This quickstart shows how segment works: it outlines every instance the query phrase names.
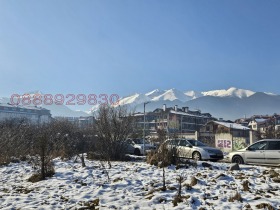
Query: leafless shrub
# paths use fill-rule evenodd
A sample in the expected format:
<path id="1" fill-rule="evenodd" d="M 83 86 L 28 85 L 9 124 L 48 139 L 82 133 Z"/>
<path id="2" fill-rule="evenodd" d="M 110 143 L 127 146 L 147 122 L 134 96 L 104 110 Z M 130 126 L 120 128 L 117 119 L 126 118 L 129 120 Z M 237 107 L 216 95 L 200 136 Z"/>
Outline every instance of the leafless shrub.
<path id="1" fill-rule="evenodd" d="M 158 166 L 162 168 L 162 190 L 165 191 L 166 189 L 165 169 L 165 167 L 170 165 L 172 164 L 176 164 L 177 162 L 177 156 L 178 152 L 176 148 L 169 149 L 165 143 L 163 143 L 157 151 L 153 151 L 149 153 L 148 152 L 147 161 L 148 163 L 153 165 Z"/>
<path id="2" fill-rule="evenodd" d="M 232 196 L 230 197 L 228 201 L 231 202 L 237 201 L 242 202 L 243 200 L 240 193 L 238 192 L 237 192 Z"/>
<path id="3" fill-rule="evenodd" d="M 249 185 L 250 184 L 248 180 L 246 180 L 242 183 L 243 189 L 243 191 L 249 191 L 250 190 Z"/>
<path id="4" fill-rule="evenodd" d="M 26 141 L 26 139 L 30 139 L 30 138 L 33 134 L 33 126 L 28 123 L 25 119 L 18 119 L 16 120 L 10 120 L 2 121 L 0 124 L 0 164 L 7 164 L 11 161 L 26 155 L 30 145 Z"/>
<path id="5" fill-rule="evenodd" d="M 178 156 L 178 151 L 176 147 L 171 147 L 169 148 L 166 143 L 163 143 L 156 152 L 152 152 L 148 155 L 147 160 L 148 163 L 154 165 L 161 167 L 165 167 L 171 165 L 171 164 L 176 165 L 178 160 L 177 158 Z"/>
<path id="6" fill-rule="evenodd" d="M 105 161 L 100 161 L 101 168 L 103 171 L 103 172 L 107 177 L 107 181 L 109 184 L 110 180 L 110 177 L 109 172 L 105 165 Z M 108 162 L 109 168 L 111 168 L 111 164 L 112 163 Z"/>
<path id="7" fill-rule="evenodd" d="M 182 183 L 184 182 L 185 178 L 181 173 L 180 175 L 178 175 L 177 179 L 176 179 L 179 185 L 177 195 L 179 197 L 183 196 L 182 195 Z"/>
<path id="8" fill-rule="evenodd" d="M 197 185 L 198 181 L 199 180 L 195 177 L 191 177 L 191 179 L 190 186 L 194 186 Z"/>
<path id="9" fill-rule="evenodd" d="M 126 139 L 127 139 L 129 135 L 133 132 L 134 125 L 134 121 L 132 116 L 133 112 L 128 110 L 127 107 L 122 106 L 118 107 L 112 107 L 105 105 L 101 106 L 98 111 L 97 110 L 95 128 L 97 136 L 97 150 L 103 159 L 109 162 L 112 160 L 124 160 L 127 147 Z"/>
<path id="10" fill-rule="evenodd" d="M 273 210 L 277 208 L 274 208 L 271 204 L 267 203 L 259 203 L 261 204 L 257 204 L 256 207 L 258 209 L 264 209 Z"/>
<path id="11" fill-rule="evenodd" d="M 72 123 L 65 121 L 53 121 L 52 123 L 46 124 L 33 128 L 34 135 L 29 139 L 30 149 L 29 154 L 33 157 L 32 161 L 34 165 L 35 170 L 35 174 L 39 174 L 42 180 L 54 174 L 54 167 L 52 161 L 55 157 L 69 158 L 73 156 L 77 155 L 81 152 L 84 152 L 79 146 L 84 143 L 83 140 L 83 135 Z M 82 162 L 83 166 L 85 166 L 83 160 Z"/>

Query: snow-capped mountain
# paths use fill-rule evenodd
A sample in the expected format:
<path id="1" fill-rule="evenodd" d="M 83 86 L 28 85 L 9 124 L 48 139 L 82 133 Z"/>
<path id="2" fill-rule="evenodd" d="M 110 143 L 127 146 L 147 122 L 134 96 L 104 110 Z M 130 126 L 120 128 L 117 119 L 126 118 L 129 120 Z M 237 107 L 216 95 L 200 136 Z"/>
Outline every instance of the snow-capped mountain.
<path id="1" fill-rule="evenodd" d="M 249 90 L 245 90 L 232 87 L 226 90 L 214 90 L 203 92 L 194 91 L 192 90 L 183 92 L 179 90 L 174 88 L 167 90 L 162 90 L 156 89 L 147 93 L 143 94 L 138 93 L 121 98 L 119 102 L 120 105 L 131 104 L 135 105 L 140 104 L 147 101 L 173 101 L 177 100 L 181 102 L 185 102 L 205 96 L 224 97 L 232 97 L 243 98 L 248 97 L 256 93 L 254 92 Z"/>
<path id="2" fill-rule="evenodd" d="M 249 116 L 256 114 L 267 114 L 280 113 L 280 96 L 272 93 L 263 93 L 231 87 L 230 89 L 214 90 L 201 92 L 192 90 L 183 92 L 174 88 L 167 90 L 161 90 L 157 89 L 144 94 L 139 94 L 139 93 L 124 97 L 120 101 L 119 105 L 129 105 L 136 109 L 136 111 L 143 112 L 143 103 L 148 101 L 150 102 L 146 107 L 146 111 L 152 111 L 157 108 L 161 107 L 165 104 L 170 107 L 176 105 L 180 107 L 187 106 L 191 109 L 199 109 L 203 112 L 207 112 L 213 115 L 214 117 L 228 119 L 232 120 L 243 117 L 244 115 Z M 97 110 L 99 106 L 92 107 L 92 111 Z"/>
<path id="3" fill-rule="evenodd" d="M 120 99 L 118 105 L 132 105 L 130 106 L 136 105 L 140 103 L 143 103 L 151 100 L 152 99 L 144 94 L 140 94 L 136 93 L 136 94 Z"/>
<path id="4" fill-rule="evenodd" d="M 225 89 L 219 90 L 214 90 L 205 92 L 201 92 L 202 95 L 207 96 L 227 97 L 236 97 L 241 98 L 248 97 L 254 94 L 255 94 L 255 92 L 248 90 L 240 89 L 233 87 L 230 88 L 226 90 Z"/>
<path id="5" fill-rule="evenodd" d="M 157 97 L 163 94 L 165 91 L 159 90 L 160 89 L 156 89 L 154 90 L 149 92 L 145 94 L 147 96 L 152 99 L 152 98 Z"/>
<path id="6" fill-rule="evenodd" d="M 189 97 L 189 98 L 194 99 L 198 98 L 204 95 L 201 94 L 201 92 L 190 90 L 192 91 L 186 91 L 183 93 Z"/>
<path id="7" fill-rule="evenodd" d="M 178 100 L 184 102 L 193 99 L 182 92 L 174 88 L 167 90 L 162 94 L 153 98 L 152 97 L 152 101 L 157 101 L 164 100 L 171 101 Z"/>

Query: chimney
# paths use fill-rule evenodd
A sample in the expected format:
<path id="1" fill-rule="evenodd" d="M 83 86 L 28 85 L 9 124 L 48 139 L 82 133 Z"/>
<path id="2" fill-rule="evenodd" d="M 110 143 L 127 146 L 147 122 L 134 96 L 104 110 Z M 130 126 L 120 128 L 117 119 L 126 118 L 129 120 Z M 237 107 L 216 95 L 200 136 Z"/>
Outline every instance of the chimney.
<path id="1" fill-rule="evenodd" d="M 177 112 L 178 105 L 175 105 L 174 108 L 175 111 Z"/>
<path id="2" fill-rule="evenodd" d="M 163 104 L 163 110 L 165 113 L 166 109 L 166 104 Z"/>
<path id="3" fill-rule="evenodd" d="M 182 107 L 184 113 L 185 111 L 186 113 L 189 111 L 189 107 Z"/>

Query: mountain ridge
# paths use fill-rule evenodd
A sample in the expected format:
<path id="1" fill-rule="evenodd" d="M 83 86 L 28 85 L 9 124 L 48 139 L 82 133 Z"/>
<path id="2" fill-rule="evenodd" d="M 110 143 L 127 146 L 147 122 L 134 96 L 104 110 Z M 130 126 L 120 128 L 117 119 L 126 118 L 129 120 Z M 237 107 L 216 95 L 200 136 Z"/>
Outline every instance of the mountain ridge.
<path id="1" fill-rule="evenodd" d="M 120 105 L 128 105 L 133 107 L 136 111 L 143 112 L 143 102 L 151 102 L 146 107 L 146 111 L 152 111 L 156 108 L 162 107 L 163 103 L 170 107 L 177 105 L 180 107 L 187 106 L 191 109 L 199 109 L 203 112 L 209 113 L 218 118 L 222 118 L 232 120 L 246 116 L 257 114 L 267 114 L 280 113 L 280 96 L 274 93 L 256 92 L 250 90 L 240 89 L 231 86 L 229 89 L 214 90 L 201 92 L 192 90 L 193 91 L 182 91 L 172 88 L 164 91 L 156 89 L 145 94 L 137 94 L 142 95 L 149 96 L 146 101 L 142 98 L 138 102 L 136 97 L 128 103 L 120 103 Z M 122 98 L 122 102 L 126 101 L 126 97 Z M 134 97 L 134 95 L 129 95 L 130 99 Z"/>

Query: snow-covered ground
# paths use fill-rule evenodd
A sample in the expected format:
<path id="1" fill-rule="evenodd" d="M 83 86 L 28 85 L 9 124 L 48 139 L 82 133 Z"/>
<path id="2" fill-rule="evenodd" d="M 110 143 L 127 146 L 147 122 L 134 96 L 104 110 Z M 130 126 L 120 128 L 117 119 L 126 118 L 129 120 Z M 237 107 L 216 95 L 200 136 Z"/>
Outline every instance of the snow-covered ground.
<path id="1" fill-rule="evenodd" d="M 98 161 L 86 161 L 87 167 L 82 168 L 80 163 L 75 163 L 71 161 L 64 162 L 56 158 L 55 163 L 55 176 L 44 181 L 33 183 L 26 181 L 32 174 L 32 166 L 25 162 L 15 163 L 0 167 L 0 209 L 86 209 L 86 206 L 96 206 L 96 209 L 164 209 L 238 209 L 257 209 L 257 205 L 264 203 L 268 203 L 278 210 L 280 207 L 280 184 L 271 180 L 269 172 L 270 168 L 255 166 L 241 166 L 241 171 L 228 171 L 229 164 L 225 163 L 211 163 L 212 167 L 203 167 L 201 162 L 198 163 L 198 167 L 193 167 L 177 169 L 173 166 L 166 168 L 166 180 L 167 190 L 162 192 L 162 169 L 143 162 L 112 162 L 112 168 L 107 170 L 110 178 L 109 183 L 106 172 Z M 178 183 L 176 179 L 180 174 L 184 177 L 182 192 L 183 201 L 174 208 L 173 201 L 177 193 L 178 187 Z M 236 192 L 240 192 L 243 202 L 238 201 L 230 202 L 230 197 L 234 196 Z M 242 183 L 246 180 L 250 181 L 249 191 L 244 191 Z M 198 178 L 198 183 L 191 187 L 187 187 L 190 182 L 192 177 Z M 279 169 L 273 169 L 279 173 Z"/>

